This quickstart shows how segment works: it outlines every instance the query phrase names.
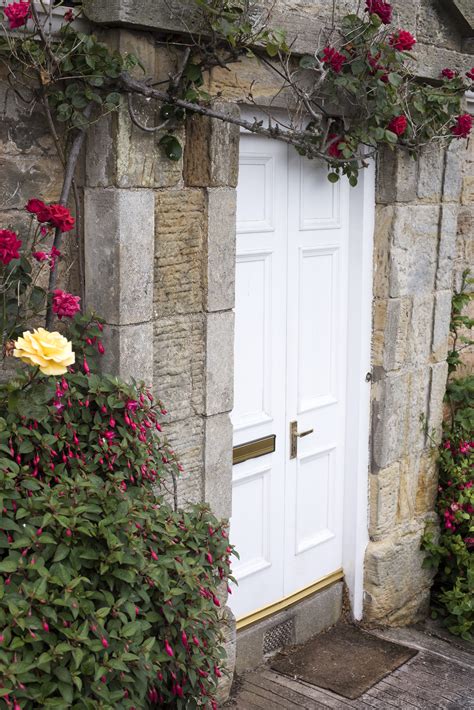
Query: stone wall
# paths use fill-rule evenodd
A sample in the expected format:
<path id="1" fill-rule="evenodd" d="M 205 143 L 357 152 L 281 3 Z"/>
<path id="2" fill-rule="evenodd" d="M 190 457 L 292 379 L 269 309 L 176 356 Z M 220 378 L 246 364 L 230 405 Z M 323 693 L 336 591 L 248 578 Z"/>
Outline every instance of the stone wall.
<path id="1" fill-rule="evenodd" d="M 421 537 L 428 519 L 432 519 L 437 486 L 437 477 L 433 446 L 440 434 L 447 369 L 447 357 L 453 274 L 456 257 L 457 226 L 465 143 L 457 140 L 448 151 L 433 147 L 426 149 L 417 162 L 402 154 L 384 153 L 379 156 L 374 265 L 373 355 L 372 424 L 370 491 L 370 541 L 366 557 L 365 613 L 367 618 L 396 624 L 412 621 L 426 612 L 431 578 L 429 571 L 422 569 Z"/>

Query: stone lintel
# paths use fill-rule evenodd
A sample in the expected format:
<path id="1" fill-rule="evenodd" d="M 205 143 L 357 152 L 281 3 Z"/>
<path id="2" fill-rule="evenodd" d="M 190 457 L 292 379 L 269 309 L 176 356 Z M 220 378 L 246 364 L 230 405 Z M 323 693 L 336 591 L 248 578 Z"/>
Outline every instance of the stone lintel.
<path id="1" fill-rule="evenodd" d="M 84 10 L 86 15 L 92 22 L 108 26 L 119 26 L 181 34 L 198 29 L 193 4 L 178 0 L 84 0 Z M 314 52 L 318 36 L 328 28 L 327 3 L 316 3 L 314 8 L 292 7 L 290 13 L 285 2 L 272 2 L 265 0 L 260 5 L 271 12 L 270 26 L 287 31 L 288 40 L 294 52 L 302 54 Z M 415 54 L 418 59 L 417 73 L 424 77 L 438 77 L 441 70 L 447 66 L 460 70 L 469 65 L 469 55 L 451 50 L 424 44 L 420 42 L 417 46 Z M 458 5 L 470 3 L 470 0 L 456 0 Z M 458 22 L 461 31 L 465 23 Z"/>

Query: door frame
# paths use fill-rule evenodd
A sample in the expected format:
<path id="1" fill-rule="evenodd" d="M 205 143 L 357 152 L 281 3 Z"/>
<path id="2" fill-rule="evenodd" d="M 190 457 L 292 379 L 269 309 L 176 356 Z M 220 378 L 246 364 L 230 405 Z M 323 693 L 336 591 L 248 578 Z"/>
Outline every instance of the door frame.
<path id="1" fill-rule="evenodd" d="M 345 456 L 346 462 L 351 462 L 350 467 L 346 465 L 344 473 L 343 528 L 343 568 L 345 581 L 348 588 L 353 617 L 357 620 L 362 619 L 364 590 L 364 561 L 366 548 L 369 540 L 368 527 L 370 404 L 371 358 L 373 282 L 373 256 L 375 213 L 375 159 L 369 159 L 367 168 L 360 171 L 358 186 L 349 190 L 349 278 L 348 289 L 351 296 L 351 308 L 348 312 L 347 335 L 347 362 L 348 372 L 346 390 L 346 429 Z M 268 120 L 268 112 L 262 113 L 258 108 L 240 105 L 241 115 L 249 120 Z M 285 111 L 271 108 L 271 114 L 284 119 Z M 296 599 L 282 600 L 282 609 L 299 600 L 299 593 Z M 325 580 L 315 580 L 313 587 L 317 588 Z M 240 133 L 249 133 L 245 128 Z M 278 602 L 270 607 L 280 606 Z"/>

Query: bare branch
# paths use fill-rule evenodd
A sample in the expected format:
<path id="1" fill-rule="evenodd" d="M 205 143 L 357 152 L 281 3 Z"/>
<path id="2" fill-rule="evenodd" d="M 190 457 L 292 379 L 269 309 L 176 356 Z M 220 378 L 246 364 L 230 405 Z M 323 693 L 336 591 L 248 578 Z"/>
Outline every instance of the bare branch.
<path id="1" fill-rule="evenodd" d="M 86 134 L 87 128 L 87 124 L 79 129 L 73 141 L 67 160 L 61 194 L 59 204 L 65 206 L 69 198 L 76 168 Z M 56 261 L 50 272 L 49 286 L 50 295 L 56 286 L 58 265 Z M 53 247 L 60 251 L 63 234 L 60 229 L 56 229 L 53 243 Z M 49 300 L 46 316 L 46 329 L 51 328 L 53 317 L 52 304 Z M 93 107 L 93 102 L 90 102 L 84 110 L 84 115 L 85 119 L 89 119 L 92 113 Z"/>

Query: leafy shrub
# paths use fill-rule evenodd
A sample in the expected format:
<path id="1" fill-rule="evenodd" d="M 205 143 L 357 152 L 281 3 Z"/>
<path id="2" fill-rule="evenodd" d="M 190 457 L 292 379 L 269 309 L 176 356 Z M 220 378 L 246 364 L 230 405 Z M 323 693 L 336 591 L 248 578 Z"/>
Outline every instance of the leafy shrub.
<path id="1" fill-rule="evenodd" d="M 175 456 L 159 435 L 162 407 L 145 388 L 124 384 L 115 378 L 76 371 L 57 378 L 37 376 L 29 369 L 0 390 L 0 667 L 0 708 L 75 708 L 216 707 L 213 698 L 223 659 L 219 614 L 219 589 L 229 576 L 229 546 L 226 529 L 205 507 L 193 507 L 186 511 L 175 510 L 171 503 L 174 479 L 180 467 Z"/>
<path id="2" fill-rule="evenodd" d="M 471 638 L 474 625 L 474 564 L 472 551 L 474 547 L 474 482 L 473 478 L 474 456 L 473 428 L 474 422 L 474 376 L 470 375 L 464 378 L 451 380 L 448 384 L 446 398 L 449 409 L 439 453 L 439 480 L 437 510 L 440 520 L 439 536 L 428 530 L 424 537 L 423 546 L 427 553 L 424 565 L 434 567 L 437 571 L 432 597 L 433 617 L 440 616 L 451 632 L 467 639 Z M 466 272 L 460 293 L 454 295 L 451 327 L 453 338 L 453 347 L 448 356 L 450 373 L 455 373 L 462 360 L 458 344 L 470 345 L 471 341 L 461 330 L 472 328 L 474 322 L 462 312 L 471 297 L 466 288 L 470 282 Z"/>

